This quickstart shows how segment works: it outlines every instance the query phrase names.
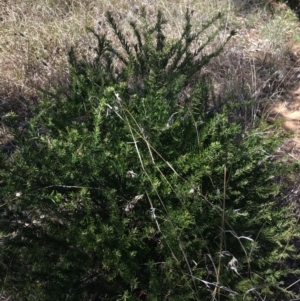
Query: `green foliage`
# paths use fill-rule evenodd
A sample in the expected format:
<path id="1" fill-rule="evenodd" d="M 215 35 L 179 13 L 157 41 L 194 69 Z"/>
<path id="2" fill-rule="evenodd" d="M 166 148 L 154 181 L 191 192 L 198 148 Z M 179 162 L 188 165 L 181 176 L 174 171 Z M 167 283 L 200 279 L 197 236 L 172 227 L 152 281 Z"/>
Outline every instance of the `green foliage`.
<path id="1" fill-rule="evenodd" d="M 163 31 L 164 19 L 160 12 L 154 25 L 148 24 L 145 17 L 143 30 L 131 23 L 136 42 L 129 42 L 109 13 L 107 19 L 119 43 L 119 47 L 110 40 L 93 32 L 98 41 L 93 62 L 77 60 L 75 51 L 70 51 L 71 83 L 68 91 L 45 97 L 24 133 L 16 133 L 18 148 L 8 161 L 4 155 L 1 162 L 1 220 L 2 242 L 0 246 L 2 289 L 20 300 L 226 300 L 245 300 L 278 299 L 288 295 L 281 284 L 282 278 L 290 272 L 285 262 L 296 254 L 290 240 L 299 234 L 295 217 L 288 207 L 279 206 L 280 192 L 278 176 L 289 173 L 289 168 L 278 161 L 271 160 L 271 154 L 281 141 L 281 134 L 269 133 L 269 128 L 263 124 L 251 131 L 243 132 L 238 124 L 228 121 L 228 107 L 214 102 L 210 77 L 200 72 L 210 59 L 218 55 L 224 45 L 210 54 L 203 54 L 202 50 L 211 42 L 220 29 L 210 35 L 206 43 L 200 44 L 199 37 L 222 15 L 218 15 L 199 32 L 192 31 L 190 16 L 187 11 L 185 24 L 180 40 L 168 40 Z"/>

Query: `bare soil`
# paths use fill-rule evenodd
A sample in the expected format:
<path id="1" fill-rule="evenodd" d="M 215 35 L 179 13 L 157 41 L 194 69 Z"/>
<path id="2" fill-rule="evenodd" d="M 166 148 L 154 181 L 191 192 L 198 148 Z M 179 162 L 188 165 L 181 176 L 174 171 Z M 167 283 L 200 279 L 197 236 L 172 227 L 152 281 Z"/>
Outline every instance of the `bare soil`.
<path id="1" fill-rule="evenodd" d="M 300 50 L 298 46 L 294 53 L 293 63 L 289 68 L 287 78 L 288 84 L 286 85 L 287 89 L 282 95 L 281 100 L 271 105 L 269 118 L 272 122 L 272 120 L 280 118 L 282 121 L 282 128 L 291 134 L 291 138 L 287 139 L 279 151 L 288 154 L 291 160 L 300 160 L 300 55 Z"/>

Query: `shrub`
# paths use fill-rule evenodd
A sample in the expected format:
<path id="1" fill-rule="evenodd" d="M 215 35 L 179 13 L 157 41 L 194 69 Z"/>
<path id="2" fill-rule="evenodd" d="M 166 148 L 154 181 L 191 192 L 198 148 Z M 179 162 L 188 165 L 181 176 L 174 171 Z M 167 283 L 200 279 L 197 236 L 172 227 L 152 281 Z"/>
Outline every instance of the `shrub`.
<path id="1" fill-rule="evenodd" d="M 163 33 L 164 17 L 158 12 L 156 23 L 152 26 L 144 19 L 144 29 L 130 23 L 136 42 L 129 42 L 109 12 L 106 17 L 121 47 L 117 47 L 111 40 L 92 31 L 98 42 L 95 59 L 78 60 L 74 50 L 69 51 L 71 80 L 69 90 L 46 95 L 24 131 L 14 130 L 18 148 L 8 159 L 3 154 L 1 164 L 1 194 L 4 201 L 1 210 L 2 243 L 0 247 L 2 268 L 0 273 L 4 291 L 21 300 L 225 300 L 229 299 L 242 300 L 278 299 L 292 294 L 283 288 L 280 281 L 290 272 L 284 261 L 288 257 L 292 258 L 295 252 L 289 241 L 299 233 L 295 217 L 289 209 L 280 205 L 280 188 L 278 177 L 287 173 L 290 169 L 278 161 L 271 160 L 273 151 L 281 141 L 281 133 L 272 133 L 263 122 L 255 129 L 244 133 L 238 124 L 228 121 L 230 104 L 221 104 L 215 101 L 209 76 L 200 72 L 210 59 L 219 54 L 224 45 L 210 54 L 203 54 L 203 50 L 218 33 L 220 29 L 211 34 L 205 44 L 199 44 L 199 36 L 222 16 L 218 15 L 199 32 L 193 32 L 188 11 L 180 40 L 169 40 Z"/>

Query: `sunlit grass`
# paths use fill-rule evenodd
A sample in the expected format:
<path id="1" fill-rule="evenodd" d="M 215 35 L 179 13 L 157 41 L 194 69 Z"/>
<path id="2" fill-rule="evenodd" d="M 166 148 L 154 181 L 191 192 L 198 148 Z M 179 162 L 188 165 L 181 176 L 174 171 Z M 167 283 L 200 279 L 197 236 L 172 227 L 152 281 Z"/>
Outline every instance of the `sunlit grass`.
<path id="1" fill-rule="evenodd" d="M 193 12 L 193 23 L 195 30 L 199 28 L 218 12 L 223 12 L 224 17 L 221 23 L 214 26 L 210 29 L 215 31 L 218 25 L 222 25 L 225 31 L 221 31 L 211 48 L 218 46 L 223 42 L 230 30 L 236 29 L 238 34 L 228 47 L 230 48 L 243 47 L 243 56 L 251 57 L 250 49 L 256 51 L 281 52 L 286 53 L 286 36 L 295 26 L 296 20 L 292 12 L 282 12 L 277 16 L 272 16 L 263 1 L 256 1 L 255 5 L 250 6 L 247 1 L 219 0 L 172 1 L 168 0 L 121 1 L 117 0 L 106 1 L 100 0 L 71 0 L 67 1 L 53 0 L 8 0 L 0 4 L 1 25 L 0 30 L 1 37 L 0 44 L 0 97 L 6 102 L 16 100 L 21 95 L 27 98 L 38 98 L 37 89 L 47 89 L 66 85 L 68 80 L 68 67 L 67 52 L 72 46 L 76 47 L 78 53 L 83 56 L 91 55 L 91 46 L 94 42 L 92 35 L 87 33 L 86 27 L 92 28 L 97 32 L 112 35 L 105 23 L 105 12 L 108 10 L 112 11 L 116 19 L 126 34 L 130 34 L 129 21 L 133 21 L 140 25 L 141 20 L 140 15 L 144 5 L 149 19 L 155 19 L 157 11 L 161 9 L 168 22 L 165 28 L 167 36 L 176 38 L 179 34 L 186 10 Z M 219 68 L 215 66 L 211 71 L 217 75 Z M 232 74 L 236 74 L 236 71 L 232 65 Z M 292 34 L 288 36 L 296 37 L 298 35 Z M 269 43 L 259 43 L 263 40 Z M 207 52 L 213 50 L 207 48 Z"/>

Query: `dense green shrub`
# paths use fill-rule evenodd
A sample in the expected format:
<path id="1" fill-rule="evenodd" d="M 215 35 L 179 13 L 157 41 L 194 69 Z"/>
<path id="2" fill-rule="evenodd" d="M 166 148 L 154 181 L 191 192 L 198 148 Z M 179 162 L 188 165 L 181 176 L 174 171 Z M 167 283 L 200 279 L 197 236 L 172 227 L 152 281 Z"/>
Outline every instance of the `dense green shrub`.
<path id="1" fill-rule="evenodd" d="M 295 255 L 289 241 L 298 234 L 295 217 L 288 208 L 280 206 L 280 190 L 278 175 L 287 173 L 289 169 L 278 161 L 271 160 L 271 155 L 280 142 L 280 134 L 271 134 L 266 125 L 261 124 L 254 130 L 243 132 L 238 124 L 228 121 L 228 105 L 214 103 L 210 77 L 200 72 L 202 67 L 221 51 L 224 45 L 207 56 L 201 52 L 221 29 L 210 35 L 206 43 L 199 45 L 199 36 L 222 16 L 217 16 L 199 32 L 193 32 L 189 13 L 180 40 L 168 40 L 163 31 L 164 20 L 162 14 L 157 14 L 157 22 L 152 26 L 145 20 L 143 30 L 131 23 L 136 42 L 130 43 L 119 29 L 109 12 L 107 18 L 121 47 L 117 47 L 112 41 L 93 32 L 98 41 L 94 60 L 78 60 L 73 49 L 70 53 L 71 80 L 69 90 L 45 97 L 27 127 L 21 132 L 16 129 L 17 150 L 8 157 L 3 155 L 1 163 L 1 221 L 2 241 L 0 247 L 2 289 L 19 300 L 225 300 L 278 300 L 288 295 L 280 282 L 289 271 L 284 259 Z"/>

